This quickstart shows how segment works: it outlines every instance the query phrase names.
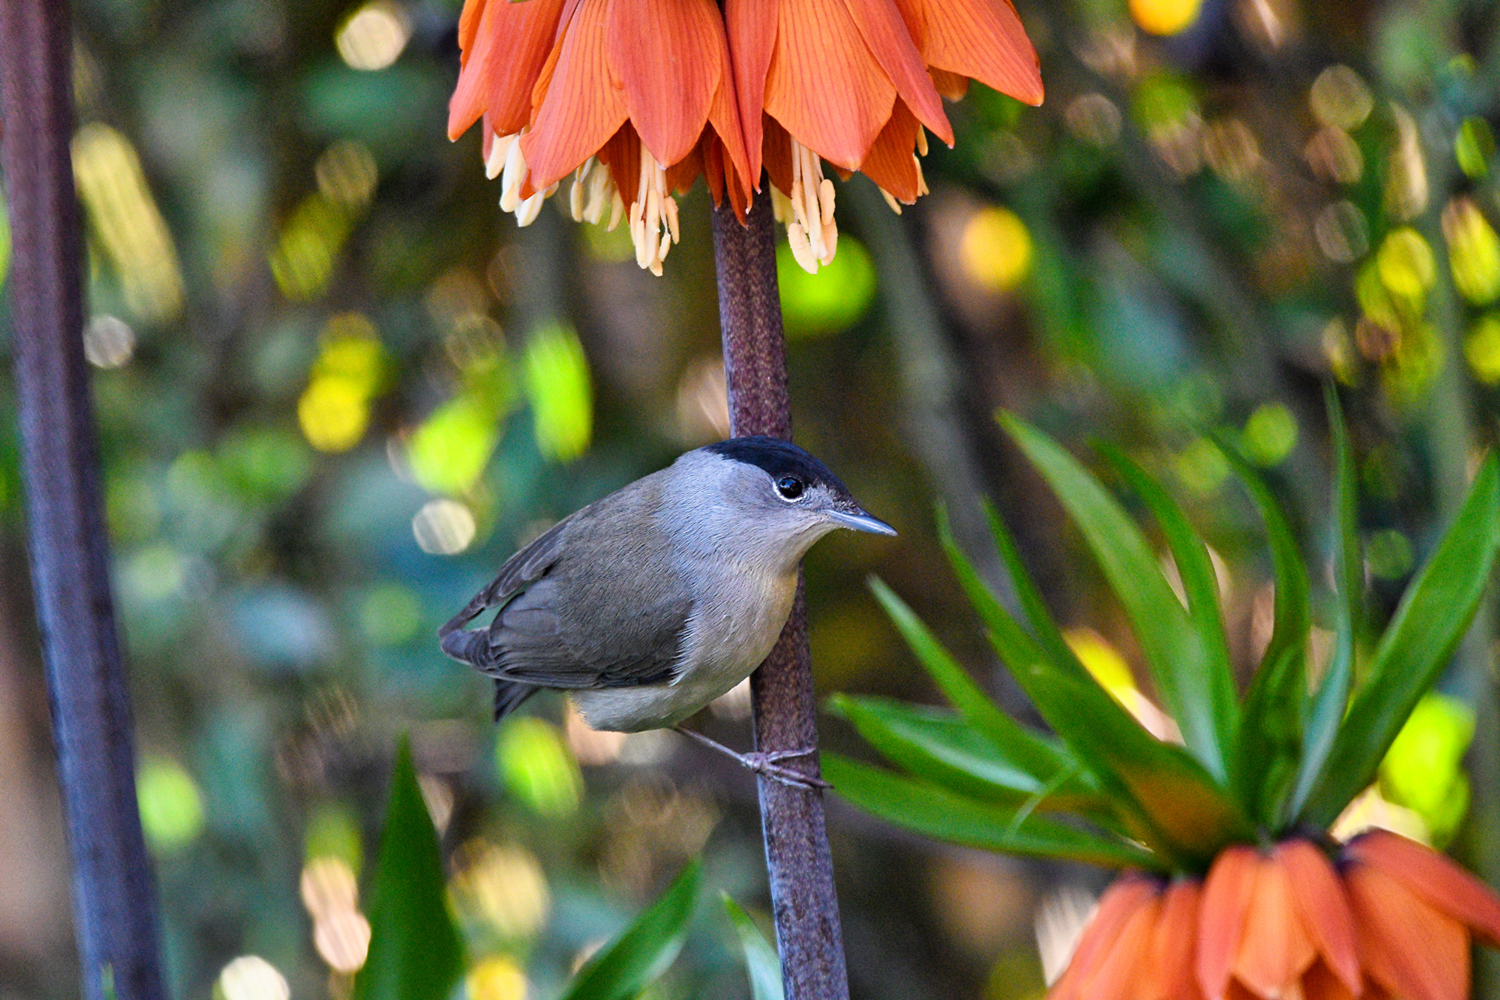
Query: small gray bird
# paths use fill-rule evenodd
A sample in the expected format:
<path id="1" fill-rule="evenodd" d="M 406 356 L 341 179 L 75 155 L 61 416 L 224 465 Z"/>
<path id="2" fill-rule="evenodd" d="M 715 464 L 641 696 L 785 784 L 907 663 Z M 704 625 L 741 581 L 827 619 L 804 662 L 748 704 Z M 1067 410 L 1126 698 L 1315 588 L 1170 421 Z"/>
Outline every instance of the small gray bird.
<path id="1" fill-rule="evenodd" d="M 820 537 L 839 527 L 894 536 L 894 528 L 865 512 L 825 464 L 791 443 L 767 436 L 728 439 L 681 455 L 671 466 L 642 478 L 563 519 L 505 562 L 496 579 L 438 632 L 443 652 L 496 679 L 495 716 L 498 722 L 541 688 L 566 690 L 591 728 L 628 732 L 675 726 L 745 679 L 768 655 L 789 616 L 801 558 Z M 755 769 L 798 785 L 807 782 L 765 755 L 740 755 L 714 744 Z M 466 631 L 462 627 L 491 607 L 499 609 L 487 627 Z"/>

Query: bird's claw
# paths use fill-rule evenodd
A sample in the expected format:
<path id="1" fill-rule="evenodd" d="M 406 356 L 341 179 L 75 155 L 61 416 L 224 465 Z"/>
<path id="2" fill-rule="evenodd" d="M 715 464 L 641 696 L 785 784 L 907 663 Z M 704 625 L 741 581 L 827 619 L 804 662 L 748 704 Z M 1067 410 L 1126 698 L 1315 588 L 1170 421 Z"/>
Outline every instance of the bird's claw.
<path id="1" fill-rule="evenodd" d="M 795 750 L 759 751 L 739 753 L 698 732 L 679 725 L 672 727 L 678 732 L 700 743 L 735 759 L 750 770 L 787 786 L 809 791 L 820 791 L 832 788 L 831 784 L 818 777 L 805 774 L 780 762 L 786 760 L 815 755 L 817 751 L 815 747 Z"/>
<path id="2" fill-rule="evenodd" d="M 813 747 L 808 749 L 765 752 L 754 752 L 737 755 L 743 764 L 752 771 L 789 786 L 809 791 L 831 790 L 832 785 L 820 777 L 812 776 L 781 764 L 782 760 L 808 756 L 817 752 Z"/>

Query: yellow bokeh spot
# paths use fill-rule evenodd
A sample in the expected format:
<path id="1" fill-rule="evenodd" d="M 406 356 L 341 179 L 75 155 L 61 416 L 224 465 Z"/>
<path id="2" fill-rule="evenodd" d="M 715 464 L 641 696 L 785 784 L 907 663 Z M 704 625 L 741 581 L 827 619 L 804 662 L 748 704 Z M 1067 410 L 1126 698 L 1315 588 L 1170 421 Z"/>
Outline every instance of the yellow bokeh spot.
<path id="1" fill-rule="evenodd" d="M 194 780 L 182 766 L 170 758 L 150 756 L 143 761 L 137 776 L 137 796 L 143 831 L 154 853 L 161 855 L 175 853 L 190 844 L 202 830 L 204 815 L 200 792 Z"/>
<path id="2" fill-rule="evenodd" d="M 299 399 L 297 412 L 300 425 L 307 440 L 316 449 L 327 452 L 346 452 L 361 440 L 367 427 L 369 415 L 367 398 L 357 385 L 341 378 L 319 377 L 312 381 Z"/>
<path id="3" fill-rule="evenodd" d="M 496 747 L 497 770 L 515 797 L 540 815 L 558 817 L 570 815 L 577 809 L 582 795 L 582 778 L 577 764 L 558 729 L 542 719 L 524 716 L 512 720 L 499 730 Z"/>
<path id="4" fill-rule="evenodd" d="M 1441 228 L 1448 245 L 1450 266 L 1455 287 L 1464 298 L 1476 305 L 1488 305 L 1500 297 L 1500 238 L 1476 204 L 1468 198 L 1457 198 L 1448 204 L 1442 213 Z"/>
<path id="5" fill-rule="evenodd" d="M 1032 240 L 1024 224 L 1016 214 L 1002 207 L 992 206 L 974 213 L 965 226 L 960 247 L 960 257 L 964 270 L 973 281 L 993 291 L 1002 292 L 1013 290 L 1030 271 L 1033 254 Z"/>
<path id="6" fill-rule="evenodd" d="M 362 439 L 368 424 L 371 400 L 384 386 L 387 367 L 386 354 L 369 319 L 357 313 L 346 313 L 331 317 L 324 329 L 320 352 L 312 367 L 311 379 L 298 404 L 299 423 L 308 442 L 316 449 L 327 452 L 341 452 L 352 448 Z"/>
<path id="7" fill-rule="evenodd" d="M 1419 301 L 1432 286 L 1436 278 L 1436 264 L 1432 248 L 1413 227 L 1400 227 L 1387 234 L 1377 254 L 1376 265 L 1381 282 L 1391 294 L 1412 301 Z"/>
<path id="8" fill-rule="evenodd" d="M 1200 12 L 1201 0 L 1130 0 L 1129 7 L 1131 17 L 1142 30 L 1150 34 L 1161 36 L 1173 35 L 1182 32 L 1195 22 Z"/>
<path id="9" fill-rule="evenodd" d="M 531 938 L 542 929 L 551 912 L 550 890 L 540 863 L 532 853 L 518 845 L 500 846 L 477 840 L 465 844 L 455 858 L 458 870 L 451 883 L 451 891 L 456 910 L 465 917 L 483 920 L 504 940 L 513 941 Z"/>
<path id="10" fill-rule="evenodd" d="M 1500 384 L 1500 315 L 1491 313 L 1479 318 L 1464 343 L 1464 353 L 1466 361 L 1477 380 L 1488 385 Z"/>
<path id="11" fill-rule="evenodd" d="M 119 275 L 122 293 L 133 314 L 147 322 L 166 322 L 178 316 L 184 303 L 185 291 L 177 252 L 170 232 L 148 186 L 140 159 L 126 136 L 100 122 L 81 126 L 72 143 L 75 179 L 79 195 L 97 240 Z"/>
<path id="12" fill-rule="evenodd" d="M 527 996 L 528 986 L 525 974 L 511 958 L 504 956 L 491 956 L 477 963 L 466 977 L 467 1000 L 523 1000 Z"/>

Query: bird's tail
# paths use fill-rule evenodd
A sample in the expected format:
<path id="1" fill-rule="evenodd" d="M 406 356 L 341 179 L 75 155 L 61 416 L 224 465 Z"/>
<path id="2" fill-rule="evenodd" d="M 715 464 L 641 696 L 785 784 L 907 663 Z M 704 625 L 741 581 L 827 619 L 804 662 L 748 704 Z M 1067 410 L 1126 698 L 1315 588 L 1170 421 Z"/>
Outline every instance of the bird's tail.
<path id="1" fill-rule="evenodd" d="M 514 681 L 495 679 L 496 688 L 494 706 L 494 717 L 497 724 L 540 689 L 535 686 Z"/>
<path id="2" fill-rule="evenodd" d="M 498 665 L 495 647 L 489 641 L 488 629 L 464 630 L 459 629 L 442 635 L 440 641 L 442 652 L 485 673 L 495 673 Z M 540 688 L 533 685 L 497 677 L 494 707 L 495 719 L 497 723 L 517 708 Z"/>

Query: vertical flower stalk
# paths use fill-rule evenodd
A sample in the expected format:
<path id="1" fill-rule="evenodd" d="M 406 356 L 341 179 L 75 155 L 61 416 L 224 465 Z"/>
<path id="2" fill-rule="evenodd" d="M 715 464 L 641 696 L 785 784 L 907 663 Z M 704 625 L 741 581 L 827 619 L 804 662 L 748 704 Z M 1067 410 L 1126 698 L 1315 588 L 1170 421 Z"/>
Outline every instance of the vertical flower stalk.
<path id="1" fill-rule="evenodd" d="M 32 575 L 52 712 L 54 742 L 73 866 L 73 900 L 85 995 L 90 1000 L 156 1000 L 164 996 L 157 944 L 155 890 L 137 808 L 129 702 L 110 596 L 107 546 L 99 484 L 98 450 L 82 341 L 81 241 L 69 146 L 72 128 L 69 5 L 61 0 L 0 0 L 0 36 L 7 40 L 0 66 L 0 160 L 6 179 L 14 253 L 9 291 Z"/>
<path id="2" fill-rule="evenodd" d="M 773 914 L 787 1000 L 844 1000 L 848 995 L 847 974 L 821 793 L 761 777 L 759 793 Z M 766 198 L 756 199 L 742 225 L 727 204 L 716 209 L 713 220 L 721 323 L 732 433 L 737 436 L 761 434 L 790 439 L 791 426 L 784 338 L 777 281 L 773 214 Z M 800 578 L 792 612 L 772 653 L 750 678 L 757 752 L 794 751 L 817 747 L 816 707 L 808 642 L 804 589 Z M 810 777 L 820 776 L 816 752 L 786 762 Z"/>

